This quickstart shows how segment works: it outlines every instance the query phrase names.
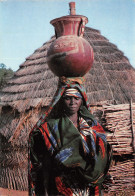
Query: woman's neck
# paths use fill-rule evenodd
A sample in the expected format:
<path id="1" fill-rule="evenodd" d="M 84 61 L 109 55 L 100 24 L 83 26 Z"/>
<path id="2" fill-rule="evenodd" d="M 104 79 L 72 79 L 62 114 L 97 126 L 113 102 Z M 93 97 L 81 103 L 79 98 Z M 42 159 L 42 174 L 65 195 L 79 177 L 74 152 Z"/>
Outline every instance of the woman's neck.
<path id="1" fill-rule="evenodd" d="M 77 125 L 78 119 L 78 113 L 74 113 L 76 114 L 68 115 L 69 119 L 73 122 L 73 124 Z"/>

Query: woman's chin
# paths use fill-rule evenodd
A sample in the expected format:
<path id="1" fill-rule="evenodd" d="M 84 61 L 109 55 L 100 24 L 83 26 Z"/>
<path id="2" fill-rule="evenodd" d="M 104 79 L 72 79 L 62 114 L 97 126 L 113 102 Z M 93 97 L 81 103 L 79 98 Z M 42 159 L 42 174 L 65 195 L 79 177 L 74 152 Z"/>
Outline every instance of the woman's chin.
<path id="1" fill-rule="evenodd" d="M 70 109 L 67 113 L 68 116 L 72 115 L 77 113 L 77 110 L 75 109 Z"/>

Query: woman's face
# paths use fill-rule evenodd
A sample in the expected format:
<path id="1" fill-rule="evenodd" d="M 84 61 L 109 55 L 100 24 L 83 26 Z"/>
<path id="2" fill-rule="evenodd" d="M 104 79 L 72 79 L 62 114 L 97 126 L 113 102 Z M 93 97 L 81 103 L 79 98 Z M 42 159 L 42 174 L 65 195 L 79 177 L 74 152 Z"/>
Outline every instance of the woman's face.
<path id="1" fill-rule="evenodd" d="M 65 110 L 67 115 L 72 115 L 78 112 L 79 109 L 81 105 L 82 101 L 83 100 L 79 97 L 70 96 L 66 96 L 63 98 L 64 108 Z"/>

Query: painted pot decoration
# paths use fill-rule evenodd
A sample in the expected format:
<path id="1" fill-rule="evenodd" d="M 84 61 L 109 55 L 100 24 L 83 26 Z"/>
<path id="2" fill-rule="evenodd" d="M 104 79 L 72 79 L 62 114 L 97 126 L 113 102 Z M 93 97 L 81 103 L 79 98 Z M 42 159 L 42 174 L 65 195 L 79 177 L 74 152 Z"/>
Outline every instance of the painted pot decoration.
<path id="1" fill-rule="evenodd" d="M 70 4 L 69 2 L 70 8 L 70 15 L 68 16 L 64 16 L 60 18 L 57 18 L 51 21 L 51 24 L 55 27 L 56 39 L 50 46 L 48 51 L 47 54 L 47 59 L 49 67 L 55 75 L 59 76 L 59 77 L 63 76 L 68 77 L 75 77 L 84 76 L 90 69 L 93 63 L 94 59 L 93 50 L 88 41 L 83 38 L 84 29 L 85 25 L 88 21 L 87 17 L 79 15 L 75 15 L 75 2 L 71 2 Z"/>

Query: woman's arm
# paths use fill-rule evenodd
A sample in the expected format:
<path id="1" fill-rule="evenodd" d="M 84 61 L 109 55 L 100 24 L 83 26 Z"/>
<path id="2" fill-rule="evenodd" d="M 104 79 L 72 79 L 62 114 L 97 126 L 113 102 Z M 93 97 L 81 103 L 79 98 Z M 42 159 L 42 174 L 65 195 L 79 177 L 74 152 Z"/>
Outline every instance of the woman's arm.
<path id="1" fill-rule="evenodd" d="M 49 174 L 49 167 L 48 169 L 49 162 L 49 158 L 47 150 L 45 146 L 45 143 L 41 133 L 39 130 L 35 130 L 37 131 L 32 131 L 34 132 L 30 135 L 29 146 L 29 195 L 33 196 L 36 195 L 47 195 L 47 190 Z"/>

